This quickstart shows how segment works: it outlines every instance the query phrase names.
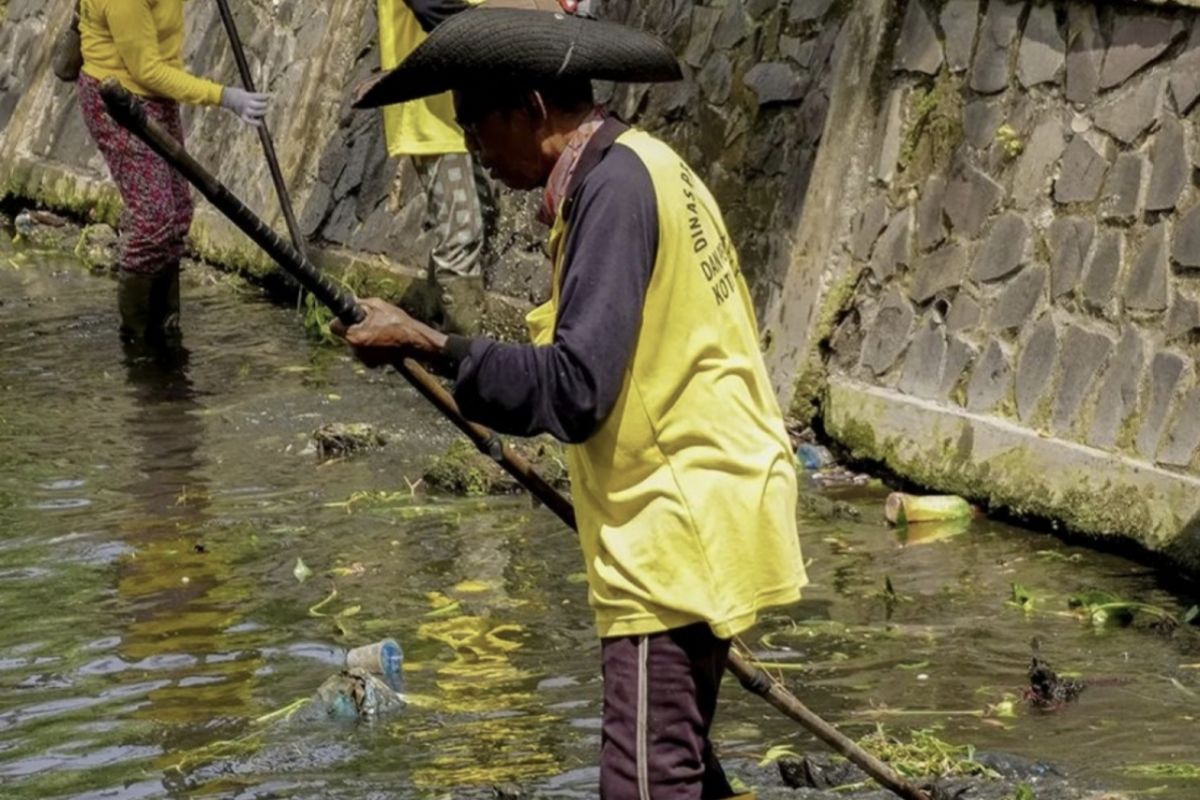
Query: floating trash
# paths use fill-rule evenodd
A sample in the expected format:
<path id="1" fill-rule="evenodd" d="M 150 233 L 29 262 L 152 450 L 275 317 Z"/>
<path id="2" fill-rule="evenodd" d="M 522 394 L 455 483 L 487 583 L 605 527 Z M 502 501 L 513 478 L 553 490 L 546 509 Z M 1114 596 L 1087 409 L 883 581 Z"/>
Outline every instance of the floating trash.
<path id="1" fill-rule="evenodd" d="M 974 515 L 975 510 L 965 499 L 955 496 L 918 496 L 897 492 L 888 495 L 885 505 L 885 516 L 888 522 L 894 525 L 907 525 L 913 523 L 922 523 L 968 519 Z"/>
<path id="2" fill-rule="evenodd" d="M 1068 703 L 1075 700 L 1086 687 L 1085 681 L 1061 677 L 1045 661 L 1034 655 L 1029 668 L 1028 673 L 1030 684 L 1024 693 L 1025 699 L 1034 706 L 1042 710 L 1049 711 L 1059 710 Z"/>
<path id="3" fill-rule="evenodd" d="M 398 692 L 403 691 L 403 652 L 400 646 L 394 639 L 386 638 L 376 643 L 355 648 L 347 652 L 346 665 L 349 670 L 360 669 L 381 676 L 392 690 Z"/>
<path id="4" fill-rule="evenodd" d="M 395 691 L 377 676 L 365 670 L 356 668 L 345 670 L 327 679 L 318 689 L 308 707 L 302 711 L 302 719 L 322 718 L 347 721 L 360 720 L 369 721 L 388 713 L 402 709 L 406 704 L 402 695 Z"/>
<path id="5" fill-rule="evenodd" d="M 965 518 L 928 522 L 914 522 L 906 525 L 896 531 L 896 535 L 904 546 L 927 544 L 960 535 L 967 532 L 970 527 L 970 518 Z"/>
<path id="6" fill-rule="evenodd" d="M 14 227 L 17 234 L 23 237 L 27 237 L 31 235 L 36 228 L 37 224 L 31 213 L 27 210 L 23 210 L 14 218 Z"/>
<path id="7" fill-rule="evenodd" d="M 346 721 L 370 721 L 380 716 L 403 709 L 407 704 L 407 699 L 401 692 L 403 685 L 402 669 L 404 652 L 393 638 L 386 638 L 378 642 L 355 648 L 346 653 L 345 669 L 327 678 L 310 699 L 299 701 L 291 707 L 278 713 L 288 718 L 295 717 L 303 721 L 337 720 Z"/>
<path id="8" fill-rule="evenodd" d="M 822 470 L 811 473 L 810 480 L 816 487 L 824 489 L 835 488 L 868 486 L 871 481 L 870 476 L 853 472 L 844 468 L 839 467 Z"/>
<path id="9" fill-rule="evenodd" d="M 805 469 L 810 471 L 819 470 L 831 466 L 835 463 L 832 453 L 823 446 L 804 443 L 797 448 L 796 455 L 798 463 Z"/>

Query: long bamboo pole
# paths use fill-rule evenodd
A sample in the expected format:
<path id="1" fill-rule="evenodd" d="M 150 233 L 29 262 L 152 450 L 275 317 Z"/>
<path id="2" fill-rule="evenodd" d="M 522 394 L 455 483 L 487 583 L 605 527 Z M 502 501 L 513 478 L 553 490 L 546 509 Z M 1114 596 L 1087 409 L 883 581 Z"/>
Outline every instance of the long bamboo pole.
<path id="1" fill-rule="evenodd" d="M 302 232 L 295 217 L 286 183 L 283 177 L 274 146 L 266 121 L 264 119 L 258 127 L 258 133 L 277 196 L 293 246 L 299 254 L 304 255 L 305 250 Z M 227 0 L 217 0 L 218 10 L 229 40 L 243 86 L 247 92 L 256 92 L 255 84 L 248 64 L 237 28 Z"/>
<path id="2" fill-rule="evenodd" d="M 200 164 L 161 126 L 147 118 L 141 105 L 113 79 L 103 84 L 101 92 L 112 118 L 138 136 L 193 184 L 200 192 L 341 320 L 349 325 L 363 320 L 364 313 L 354 298 L 321 274 L 304 256 L 288 245 Z M 881 785 L 905 800 L 929 800 L 927 794 L 810 710 L 784 686 L 749 661 L 741 652 L 730 650 L 729 669 L 745 687 L 794 720 L 860 768 Z M 490 430 L 464 418 L 452 397 L 436 379 L 412 359 L 400 357 L 391 364 L 482 451 L 493 459 L 573 530 L 578 530 L 571 502 L 548 483 L 523 459 Z"/>

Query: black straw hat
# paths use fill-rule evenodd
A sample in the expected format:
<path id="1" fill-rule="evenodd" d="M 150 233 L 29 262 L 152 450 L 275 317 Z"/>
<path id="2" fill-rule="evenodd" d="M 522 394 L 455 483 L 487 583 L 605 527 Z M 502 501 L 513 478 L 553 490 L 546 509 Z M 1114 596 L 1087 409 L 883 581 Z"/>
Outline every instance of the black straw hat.
<path id="1" fill-rule="evenodd" d="M 399 66 L 360 88 L 354 103 L 355 108 L 369 108 L 409 101 L 453 89 L 481 85 L 532 85 L 561 78 L 590 79 L 628 82 L 661 82 L 681 79 L 679 63 L 664 42 L 646 33 L 615 23 L 559 13 L 512 8 L 491 8 L 484 6 L 459 13 L 438 26 Z"/>

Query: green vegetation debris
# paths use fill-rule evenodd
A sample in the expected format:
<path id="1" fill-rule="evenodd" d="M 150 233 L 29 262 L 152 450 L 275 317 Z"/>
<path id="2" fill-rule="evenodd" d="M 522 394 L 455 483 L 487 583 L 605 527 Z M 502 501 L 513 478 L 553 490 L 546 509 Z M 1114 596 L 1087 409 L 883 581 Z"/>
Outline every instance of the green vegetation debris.
<path id="1" fill-rule="evenodd" d="M 995 771 L 974 760 L 975 748 L 971 745 L 953 745 L 936 736 L 937 728 L 920 729 L 911 731 L 907 742 L 888 734 L 882 725 L 877 725 L 876 731 L 860 740 L 860 744 L 881 759 L 887 762 L 900 774 L 910 778 L 925 778 L 971 776 L 994 778 L 1001 777 Z"/>
<path id="2" fill-rule="evenodd" d="M 1200 764 L 1178 763 L 1153 763 L 1149 764 L 1135 765 L 1122 768 L 1121 772 L 1135 777 L 1164 778 L 1196 780 L 1200 779 Z"/>
<path id="3" fill-rule="evenodd" d="M 783 758 L 799 758 L 799 754 L 789 745 L 777 745 L 770 748 L 759 762 L 759 767 L 765 767 Z"/>
<path id="4" fill-rule="evenodd" d="M 332 312 L 312 294 L 305 290 L 300 306 L 304 330 L 308 336 L 319 342 L 326 344 L 341 344 L 341 339 L 333 334 L 330 327 L 335 318 Z M 334 277 L 332 279 L 349 289 L 345 283 Z"/>
<path id="5" fill-rule="evenodd" d="M 439 618 L 453 616 L 457 614 L 461 611 L 461 601 L 453 601 L 453 602 L 435 609 L 426 613 L 424 616 L 428 618 Z"/>
<path id="6" fill-rule="evenodd" d="M 1068 606 L 1080 616 L 1096 627 L 1103 627 L 1110 623 L 1121 625 L 1130 625 L 1138 613 L 1154 617 L 1159 621 L 1173 627 L 1179 626 L 1179 619 L 1163 609 L 1150 604 L 1125 600 L 1111 593 L 1102 591 L 1088 591 L 1069 596 Z"/>
<path id="7" fill-rule="evenodd" d="M 362 608 L 360 605 L 352 605 L 332 614 L 325 613 L 323 609 L 339 596 L 338 588 L 333 586 L 329 595 L 308 609 L 309 616 L 320 618 L 330 618 L 342 636 L 351 636 L 351 631 L 347 620 L 361 612 Z"/>
<path id="8" fill-rule="evenodd" d="M 461 496 L 475 497 L 517 493 L 521 487 L 495 461 L 479 452 L 471 443 L 464 439 L 457 439 L 448 449 L 445 454 L 435 460 L 423 475 L 423 480 L 431 489 Z M 509 442 L 506 445 L 523 457 L 555 488 L 563 489 L 569 485 L 566 463 L 566 451 L 561 445 L 550 440 L 542 439 L 520 444 Z"/>
<path id="9" fill-rule="evenodd" d="M 1016 789 L 1012 796 L 1012 800 L 1036 800 L 1036 796 L 1032 788 L 1027 783 L 1021 783 Z"/>
<path id="10" fill-rule="evenodd" d="M 353 493 L 345 500 L 328 502 L 323 505 L 328 508 L 342 508 L 349 514 L 365 511 L 375 511 L 384 512 L 387 516 L 396 517 L 405 520 L 420 518 L 443 513 L 452 513 L 453 510 L 445 507 L 427 504 L 415 504 L 416 491 L 421 482 L 409 483 L 409 489 L 394 492 L 384 491 L 358 491 Z"/>
<path id="11" fill-rule="evenodd" d="M 1037 599 L 1030 588 L 1017 583 L 1011 583 L 1011 598 L 1008 604 L 1019 608 L 1026 613 L 1031 613 L 1034 609 Z"/>
<path id="12" fill-rule="evenodd" d="M 1016 699 L 1010 695 L 1005 695 L 1004 699 L 994 704 L 989 704 L 985 710 L 985 716 L 993 718 L 1013 718 L 1017 716 L 1016 711 Z"/>

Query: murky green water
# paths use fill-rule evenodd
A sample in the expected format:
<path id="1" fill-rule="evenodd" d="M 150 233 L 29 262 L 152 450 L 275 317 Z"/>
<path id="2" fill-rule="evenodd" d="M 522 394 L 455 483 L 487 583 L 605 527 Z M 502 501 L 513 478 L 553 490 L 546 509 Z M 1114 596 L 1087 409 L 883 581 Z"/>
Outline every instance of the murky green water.
<path id="1" fill-rule="evenodd" d="M 361 371 L 340 352 L 307 342 L 293 314 L 199 271 L 185 281 L 186 365 L 129 359 L 115 338 L 114 282 L 53 262 L 12 265 L 0 261 L 0 792 L 3 798 L 298 797 L 488 797 L 492 783 L 517 782 L 550 797 L 593 797 L 600 708 L 597 658 L 575 542 L 550 515 L 520 498 L 480 501 L 433 499 L 407 487 L 452 434 L 396 377 Z M 787 667 L 780 673 L 815 710 L 860 736 L 880 721 L 897 730 L 941 724 L 945 738 L 1055 762 L 1086 783 L 1140 789 L 1171 800 L 1200 797 L 1200 783 L 1127 777 L 1119 768 L 1145 762 L 1200 761 L 1193 742 L 1200 706 L 1200 652 L 1189 635 L 1170 638 L 1143 629 L 1099 631 L 1062 613 L 1069 593 L 1094 586 L 1181 612 L 1190 598 L 1172 596 L 1145 567 L 999 524 L 979 522 L 966 535 L 907 547 L 877 522 L 884 490 L 864 490 L 850 499 L 865 515 L 860 523 L 801 519 L 814 584 L 802 606 L 770 617 L 749 644 Z M 337 667 L 345 649 L 389 634 L 405 646 L 408 688 L 421 700 L 401 716 L 373 726 L 256 725 L 254 720 L 309 694 Z M 717 734 L 734 769 L 779 744 L 810 748 L 811 741 L 731 682 L 726 686 Z M 1034 635 L 1054 666 L 1102 680 L 1061 713 L 999 716 L 988 708 L 1020 693 Z M 321 464 L 310 450 L 309 433 L 329 421 L 371 422 L 394 433 L 390 447 L 352 460 Z M 1032 616 L 1005 605 L 1014 581 L 1043 596 Z M 314 571 L 302 584 L 292 573 L 298 557 Z M 889 575 L 898 598 L 882 592 Z"/>

